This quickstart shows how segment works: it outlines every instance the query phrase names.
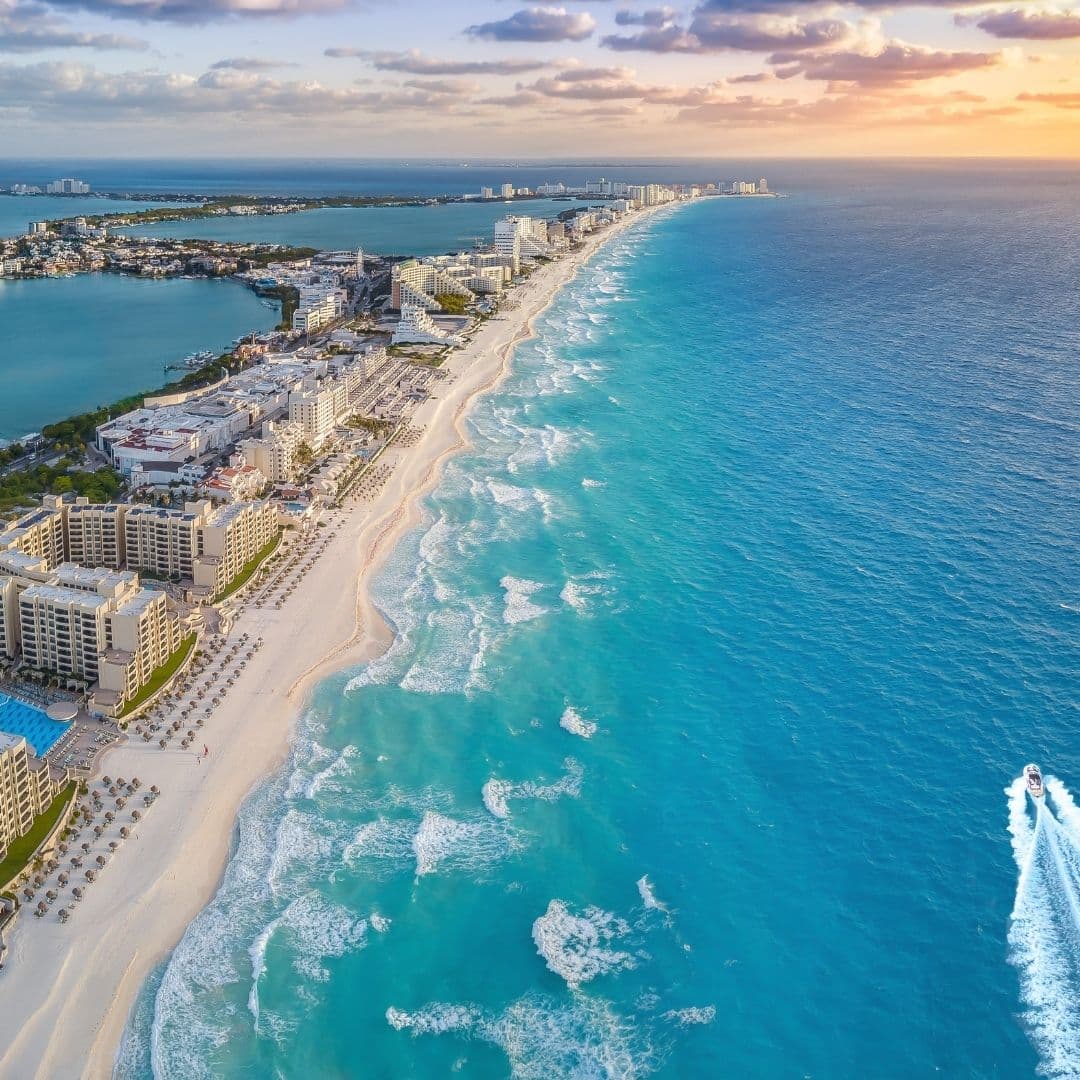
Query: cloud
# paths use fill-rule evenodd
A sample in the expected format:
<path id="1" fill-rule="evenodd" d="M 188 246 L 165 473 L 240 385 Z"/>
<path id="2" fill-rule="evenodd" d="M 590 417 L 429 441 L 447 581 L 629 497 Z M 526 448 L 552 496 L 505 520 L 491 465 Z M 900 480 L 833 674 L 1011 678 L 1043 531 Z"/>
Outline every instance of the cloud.
<path id="1" fill-rule="evenodd" d="M 379 70 L 400 72 L 419 75 L 514 75 L 539 70 L 547 66 L 544 62 L 524 59 L 484 60 L 457 61 L 426 56 L 418 50 L 410 50 L 402 52 L 388 51 L 375 51 L 351 47 L 334 47 L 325 49 L 325 56 L 333 58 L 356 58 L 366 61 Z"/>
<path id="2" fill-rule="evenodd" d="M 689 26 L 685 28 L 675 21 L 675 14 L 670 8 L 654 9 L 640 13 L 619 11 L 615 21 L 622 26 L 639 25 L 645 28 L 636 34 L 604 36 L 602 46 L 618 51 L 641 51 L 661 53 L 713 53 L 729 51 L 771 52 L 776 51 L 818 50 L 854 42 L 857 36 L 855 28 L 846 20 L 830 15 L 805 20 L 794 14 L 774 11 L 734 11 L 705 3 L 696 8 Z"/>
<path id="3" fill-rule="evenodd" d="M 147 21 L 155 20 L 198 24 L 230 18 L 266 18 L 328 13 L 342 10 L 351 5 L 349 0 L 49 0 L 53 6 L 76 9 L 109 16 Z"/>
<path id="4" fill-rule="evenodd" d="M 622 67 L 587 67 L 573 66 L 562 69 L 555 77 L 556 81 L 571 82 L 591 81 L 607 79 L 625 79 L 632 78 L 634 74 L 633 69 Z"/>
<path id="5" fill-rule="evenodd" d="M 536 42 L 581 41 L 591 36 L 596 26 L 595 20 L 590 14 L 583 12 L 572 13 L 561 7 L 535 7 L 521 10 L 506 19 L 469 26 L 464 31 L 472 37 L 498 41 L 523 41 Z"/>
<path id="6" fill-rule="evenodd" d="M 793 65 L 795 70 L 788 68 L 784 73 L 786 77 L 798 72 L 808 79 L 863 86 L 902 87 L 918 81 L 951 76 L 999 65 L 1003 60 L 1002 53 L 990 53 L 938 50 L 892 41 L 877 53 L 863 53 L 847 51 L 827 53 L 818 55 L 774 54 L 768 62 L 778 65 Z"/>
<path id="7" fill-rule="evenodd" d="M 437 95 L 449 95 L 462 97 L 477 93 L 481 87 L 475 82 L 463 79 L 446 78 L 448 79 L 412 79 L 404 81 L 403 86 Z"/>
<path id="8" fill-rule="evenodd" d="M 1039 40 L 1062 40 L 1080 38 L 1080 10 L 1070 11 L 1058 11 L 1022 9 L 1010 9 L 990 12 L 976 16 L 956 15 L 955 20 L 958 25 L 975 25 L 980 29 L 999 38 Z"/>
<path id="9" fill-rule="evenodd" d="M 18 53 L 57 49 L 77 48 L 101 51 L 123 50 L 142 51 L 149 47 L 148 43 L 140 39 L 108 33 L 89 33 L 72 29 L 70 23 L 49 13 L 40 4 L 30 3 L 7 2 L 0 0 L 0 53 Z"/>
<path id="10" fill-rule="evenodd" d="M 250 72 L 258 72 L 272 70 L 284 67 L 294 67 L 298 66 L 295 62 L 282 60 L 253 57 L 232 57 L 217 61 L 210 66 L 210 70 L 232 70 Z"/>
<path id="11" fill-rule="evenodd" d="M 319 120 L 351 113 L 366 113 L 375 116 L 397 111 L 416 111 L 422 114 L 452 114 L 466 102 L 462 96 L 429 89 L 390 87 L 376 90 L 328 87 L 316 81 L 278 80 L 254 72 L 222 69 L 207 72 L 200 77 L 149 70 L 115 74 L 82 65 L 59 62 L 43 62 L 29 65 L 0 64 L 0 115 L 17 112 L 66 123 L 95 119 L 114 122 L 126 119 L 148 119 L 156 124 L 189 116 L 231 116 L 248 121 L 261 114 L 272 124 L 276 118 L 300 117 Z"/>
<path id="12" fill-rule="evenodd" d="M 628 10 L 619 10 L 615 16 L 615 23 L 620 26 L 640 26 L 652 28 L 661 28 L 672 23 L 677 15 L 676 9 L 667 6 L 655 9 L 649 9 L 639 12 Z"/>
<path id="13" fill-rule="evenodd" d="M 1027 92 L 1017 95 L 1017 101 L 1049 105 L 1057 108 L 1071 110 L 1080 110 L 1080 92 L 1061 92 L 1033 93 Z"/>
<path id="14" fill-rule="evenodd" d="M 947 127 L 1012 116 L 1020 111 L 1016 106 L 973 106 L 969 97 L 950 94 L 935 96 L 907 94 L 885 96 L 875 92 L 825 96 L 813 101 L 742 96 L 714 101 L 680 111 L 680 122 L 738 129 L 831 127 L 863 125 L 876 130 L 886 127 Z"/>

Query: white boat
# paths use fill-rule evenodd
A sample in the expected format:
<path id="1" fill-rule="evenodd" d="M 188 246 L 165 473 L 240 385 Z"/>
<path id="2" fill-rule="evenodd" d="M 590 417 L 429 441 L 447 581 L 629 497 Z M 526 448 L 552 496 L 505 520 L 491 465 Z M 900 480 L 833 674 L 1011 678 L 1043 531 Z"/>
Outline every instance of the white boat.
<path id="1" fill-rule="evenodd" d="M 1036 764 L 1027 764 L 1024 769 L 1024 776 L 1028 793 L 1035 799 L 1042 799 L 1044 792 L 1043 781 L 1040 769 Z"/>

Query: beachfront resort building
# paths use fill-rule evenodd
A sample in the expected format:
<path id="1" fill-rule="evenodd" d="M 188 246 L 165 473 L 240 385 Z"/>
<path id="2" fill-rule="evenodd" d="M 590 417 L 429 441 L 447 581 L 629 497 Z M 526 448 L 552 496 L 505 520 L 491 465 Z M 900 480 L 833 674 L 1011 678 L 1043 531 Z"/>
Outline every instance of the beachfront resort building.
<path id="1" fill-rule="evenodd" d="M 419 305 L 405 304 L 401 310 L 401 318 L 393 333 L 392 344 L 419 343 L 455 346 L 462 344 L 462 338 L 458 335 L 440 329 L 426 310 Z"/>
<path id="2" fill-rule="evenodd" d="M 411 259 L 393 266 L 391 272 L 391 306 L 400 311 L 405 304 L 418 305 L 427 311 L 436 312 L 443 310 L 443 305 L 438 298 L 442 296 L 454 296 L 470 302 L 473 298 L 473 292 L 454 275 L 449 273 L 433 259 Z"/>
<path id="3" fill-rule="evenodd" d="M 48 766 L 34 757 L 25 739 L 21 736 L 0 732 L 0 858 L 4 857 L 12 843 L 29 832 L 36 817 L 47 810 L 61 787 L 61 779 L 52 775 Z"/>
<path id="4" fill-rule="evenodd" d="M 20 660 L 32 669 L 48 672 L 93 688 L 95 703 L 108 711 L 117 711 L 142 688 L 180 645 L 183 631 L 163 592 L 143 587 L 136 572 L 84 567 L 68 561 L 50 569 L 43 558 L 10 551 L 0 555 L 0 644 L 6 657 Z"/>
<path id="5" fill-rule="evenodd" d="M 245 463 L 253 467 L 273 484 L 287 484 L 295 481 L 301 468 L 297 455 L 300 447 L 306 443 L 302 426 L 286 421 L 266 421 L 259 436 L 239 442 L 238 451 Z"/>

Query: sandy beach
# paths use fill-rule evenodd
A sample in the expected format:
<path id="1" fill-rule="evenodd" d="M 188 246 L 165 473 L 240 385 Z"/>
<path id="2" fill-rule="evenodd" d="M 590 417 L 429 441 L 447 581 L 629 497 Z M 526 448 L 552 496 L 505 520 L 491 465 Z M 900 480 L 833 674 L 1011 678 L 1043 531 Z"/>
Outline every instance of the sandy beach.
<path id="1" fill-rule="evenodd" d="M 368 582 L 404 532 L 418 519 L 418 500 L 436 481 L 443 461 L 466 445 L 465 417 L 473 402 L 505 376 L 515 345 L 530 334 L 533 321 L 598 247 L 644 216 L 645 211 L 590 237 L 581 250 L 540 268 L 511 292 L 499 316 L 484 323 L 446 365 L 453 376 L 412 418 L 424 431 L 414 446 L 390 449 L 382 460 L 394 470 L 377 497 L 328 514 L 315 539 L 328 545 L 283 607 L 244 605 L 229 634 L 230 644 L 244 634 L 265 640 L 198 734 L 211 752 L 202 762 L 194 752 L 133 741 L 108 754 L 101 769 L 112 776 L 137 777 L 163 792 L 87 891 L 69 924 L 62 925 L 54 914 L 37 921 L 28 904 L 11 938 L 7 965 L 0 975 L 0 1076 L 21 1078 L 109 1077 L 129 1011 L 145 978 L 179 940 L 188 924 L 214 893 L 227 860 L 240 801 L 287 755 L 291 728 L 314 684 L 329 673 L 370 659 L 389 644 L 391 634 L 368 599 Z"/>

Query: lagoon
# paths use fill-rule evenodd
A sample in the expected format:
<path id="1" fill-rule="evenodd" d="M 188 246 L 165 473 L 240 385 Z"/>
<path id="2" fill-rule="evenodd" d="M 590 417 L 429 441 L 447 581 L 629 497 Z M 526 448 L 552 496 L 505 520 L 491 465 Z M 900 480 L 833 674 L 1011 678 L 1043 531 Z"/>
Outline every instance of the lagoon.
<path id="1" fill-rule="evenodd" d="M 164 368 L 201 349 L 223 350 L 244 333 L 274 327 L 280 313 L 237 282 L 196 279 L 147 280 L 109 274 L 93 274 L 62 278 L 0 280 L 0 320 L 5 328 L 5 347 L 0 353 L 0 440 L 17 438 L 44 425 L 143 390 L 153 389 L 181 374 Z"/>
<path id="2" fill-rule="evenodd" d="M 385 207 L 337 207 L 316 209 L 283 215 L 227 216 L 191 220 L 153 223 L 122 230 L 126 234 L 167 238 L 193 238 L 226 242 L 262 242 L 323 249 L 359 248 L 386 254 L 432 255 L 472 247 L 477 238 L 490 239 L 492 223 L 509 213 L 550 218 L 565 210 L 581 208 L 589 204 L 583 201 L 540 199 L 515 202 L 452 203 L 440 205 Z"/>

